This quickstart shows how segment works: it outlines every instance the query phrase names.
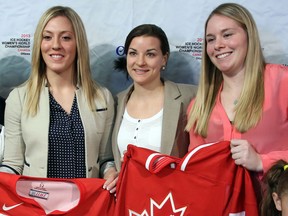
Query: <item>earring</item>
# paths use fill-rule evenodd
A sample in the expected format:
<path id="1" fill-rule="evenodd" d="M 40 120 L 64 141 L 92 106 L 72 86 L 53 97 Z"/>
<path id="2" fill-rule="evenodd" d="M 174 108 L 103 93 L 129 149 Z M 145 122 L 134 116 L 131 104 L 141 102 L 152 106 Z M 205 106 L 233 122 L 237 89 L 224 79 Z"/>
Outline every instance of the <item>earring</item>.
<path id="1" fill-rule="evenodd" d="M 161 69 L 164 71 L 166 68 L 166 66 L 164 64 Z"/>

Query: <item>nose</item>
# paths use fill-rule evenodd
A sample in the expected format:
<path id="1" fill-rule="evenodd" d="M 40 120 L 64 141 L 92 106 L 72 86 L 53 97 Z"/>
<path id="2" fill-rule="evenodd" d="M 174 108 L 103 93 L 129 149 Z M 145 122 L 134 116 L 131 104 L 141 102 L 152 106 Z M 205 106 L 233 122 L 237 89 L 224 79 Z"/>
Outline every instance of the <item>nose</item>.
<path id="1" fill-rule="evenodd" d="M 146 64 L 145 60 L 145 56 L 141 54 L 140 53 L 137 57 L 136 62 L 139 66 L 145 65 Z"/>
<path id="2" fill-rule="evenodd" d="M 52 49 L 57 50 L 59 50 L 61 47 L 60 39 L 56 38 L 54 38 L 53 41 L 52 45 Z"/>
<path id="3" fill-rule="evenodd" d="M 220 38 L 216 38 L 215 41 L 214 48 L 215 50 L 219 50 L 219 49 L 224 47 L 224 44 L 222 39 Z"/>

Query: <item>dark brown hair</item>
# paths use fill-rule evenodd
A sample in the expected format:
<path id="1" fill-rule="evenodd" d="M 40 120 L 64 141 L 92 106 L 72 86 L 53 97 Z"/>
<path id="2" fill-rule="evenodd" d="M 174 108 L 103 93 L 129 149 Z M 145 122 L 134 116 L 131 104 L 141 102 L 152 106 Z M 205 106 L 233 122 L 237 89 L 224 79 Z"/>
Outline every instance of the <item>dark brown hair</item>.
<path id="1" fill-rule="evenodd" d="M 279 160 L 270 168 L 264 176 L 263 180 L 264 184 L 264 194 L 263 199 L 261 205 L 261 215 L 264 216 L 274 216 L 281 215 L 281 212 L 277 210 L 273 200 L 272 195 L 275 191 L 280 198 L 283 194 L 288 193 L 288 167 L 285 171 L 284 166 L 287 165 L 287 162 L 283 160 Z"/>

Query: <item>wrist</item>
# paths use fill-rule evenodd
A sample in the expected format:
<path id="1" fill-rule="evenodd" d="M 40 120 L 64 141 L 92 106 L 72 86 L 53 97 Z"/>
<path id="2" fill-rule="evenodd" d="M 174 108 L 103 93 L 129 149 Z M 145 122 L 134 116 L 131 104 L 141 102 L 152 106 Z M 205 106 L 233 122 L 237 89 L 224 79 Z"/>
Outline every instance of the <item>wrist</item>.
<path id="1" fill-rule="evenodd" d="M 113 161 L 110 161 L 106 162 L 106 164 L 104 166 L 103 176 L 107 173 L 109 169 L 114 168 L 115 170 L 115 162 Z"/>

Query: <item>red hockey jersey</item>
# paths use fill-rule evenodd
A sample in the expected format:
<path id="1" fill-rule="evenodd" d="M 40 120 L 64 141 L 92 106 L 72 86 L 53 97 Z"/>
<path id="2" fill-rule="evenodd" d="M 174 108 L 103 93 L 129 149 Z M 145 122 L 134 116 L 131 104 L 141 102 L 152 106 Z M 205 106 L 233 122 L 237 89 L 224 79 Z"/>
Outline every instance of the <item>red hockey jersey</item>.
<path id="1" fill-rule="evenodd" d="M 54 215 L 77 216 L 114 216 L 115 202 L 114 196 L 102 188 L 105 180 L 96 178 L 63 179 L 41 178 L 22 176 L 4 173 L 0 173 L 0 215 L 19 216 L 31 216 Z"/>
<path id="2" fill-rule="evenodd" d="M 117 197 L 115 215 L 124 216 L 166 216 L 175 215 L 184 216 L 184 215 L 195 216 L 258 216 L 258 211 L 257 202 L 251 179 L 248 171 L 241 166 L 235 165 L 234 161 L 231 157 L 229 142 L 224 141 L 218 143 L 208 144 L 199 146 L 189 152 L 181 159 L 165 155 L 146 149 L 129 145 L 123 161 L 122 167 L 117 186 Z"/>

